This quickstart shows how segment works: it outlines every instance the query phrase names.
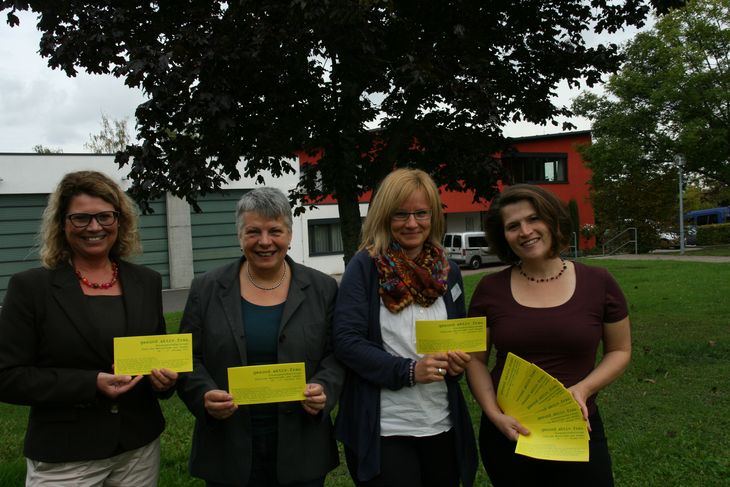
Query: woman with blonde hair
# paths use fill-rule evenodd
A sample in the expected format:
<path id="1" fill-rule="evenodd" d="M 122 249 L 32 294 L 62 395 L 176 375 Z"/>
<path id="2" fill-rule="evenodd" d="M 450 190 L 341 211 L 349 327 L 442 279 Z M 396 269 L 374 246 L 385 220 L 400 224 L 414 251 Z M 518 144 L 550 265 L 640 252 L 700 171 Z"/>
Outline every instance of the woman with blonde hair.
<path id="1" fill-rule="evenodd" d="M 383 180 L 371 204 L 363 229 L 360 250 L 349 263 L 342 278 L 333 320 L 333 332 L 336 355 L 349 369 L 336 424 L 337 438 L 344 443 L 349 471 L 357 486 L 447 486 L 472 486 L 477 464 L 476 448 L 470 419 L 458 382 L 471 356 L 460 351 L 423 355 L 415 351 L 415 320 L 438 320 L 465 317 L 463 284 L 458 266 L 446 259 L 440 241 L 444 231 L 444 219 L 437 187 L 424 171 L 399 168 Z"/>
<path id="2" fill-rule="evenodd" d="M 18 273 L 11 278 L 0 315 L 0 401 L 31 406 L 24 450 L 27 465 L 26 486 L 126 485 L 156 486 L 159 474 L 159 436 L 165 426 L 157 397 L 170 395 L 177 379 L 177 373 L 166 369 L 152 370 L 148 376 L 133 377 L 115 374 L 113 367 L 113 337 L 165 334 L 161 294 L 161 276 L 156 272 L 123 260 L 140 249 L 134 205 L 117 184 L 104 174 L 92 170 L 66 174 L 49 198 L 41 229 L 41 267 Z"/>

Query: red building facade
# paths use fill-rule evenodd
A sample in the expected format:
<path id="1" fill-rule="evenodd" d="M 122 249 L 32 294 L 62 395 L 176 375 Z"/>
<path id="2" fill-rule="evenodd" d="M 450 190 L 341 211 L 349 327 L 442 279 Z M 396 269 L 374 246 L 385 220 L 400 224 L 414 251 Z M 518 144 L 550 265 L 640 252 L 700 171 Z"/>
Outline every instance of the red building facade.
<path id="1" fill-rule="evenodd" d="M 553 192 L 567 205 L 571 199 L 576 201 L 580 226 L 595 223 L 593 208 L 589 196 L 589 183 L 591 172 L 584 162 L 578 150 L 578 146 L 591 144 L 591 131 L 580 131 L 548 135 L 527 137 L 513 139 L 515 152 L 502 155 L 503 163 L 511 175 L 513 183 L 527 183 L 539 185 Z M 442 200 L 446 205 L 448 231 L 465 231 L 481 229 L 474 226 L 475 217 L 469 215 L 478 215 L 488 209 L 488 203 L 473 203 L 473 193 L 442 192 Z M 594 244 L 594 240 L 581 239 L 580 248 L 591 248 Z M 481 226 L 481 216 L 476 217 Z"/>
<path id="2" fill-rule="evenodd" d="M 594 223 L 594 213 L 589 197 L 589 181 L 591 174 L 577 148 L 591 143 L 590 130 L 517 138 L 513 139 L 513 150 L 501 155 L 502 161 L 511 177 L 511 183 L 527 183 L 540 185 L 556 194 L 566 205 L 572 200 L 576 201 L 580 226 Z M 329 198 L 317 204 L 319 211 L 305 215 L 306 221 L 305 238 L 308 243 L 307 258 L 312 258 L 311 265 L 325 265 L 314 263 L 328 257 L 342 255 L 342 248 L 338 216 L 336 212 L 336 200 Z M 486 202 L 473 202 L 473 192 L 456 192 L 442 191 L 442 201 L 445 205 L 447 232 L 482 231 L 483 215 L 490 205 Z M 303 153 L 299 155 L 300 164 L 316 163 L 318 156 L 310 156 Z M 367 204 L 371 196 L 369 191 L 360 198 L 362 216 L 367 213 Z M 594 247 L 594 240 L 581 239 L 578 246 L 582 249 Z"/>

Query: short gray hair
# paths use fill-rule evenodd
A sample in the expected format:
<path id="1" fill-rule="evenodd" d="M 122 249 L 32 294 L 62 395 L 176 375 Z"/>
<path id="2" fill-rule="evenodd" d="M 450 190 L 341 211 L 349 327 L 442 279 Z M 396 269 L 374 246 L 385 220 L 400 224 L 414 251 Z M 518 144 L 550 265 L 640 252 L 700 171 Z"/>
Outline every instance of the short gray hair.
<path id="1" fill-rule="evenodd" d="M 280 190 L 276 188 L 266 187 L 262 187 L 251 190 L 245 194 L 238 200 L 236 214 L 237 229 L 239 236 L 245 224 L 244 215 L 247 212 L 255 212 L 268 219 L 274 220 L 282 218 L 291 233 L 293 223 L 290 204 L 285 194 Z"/>

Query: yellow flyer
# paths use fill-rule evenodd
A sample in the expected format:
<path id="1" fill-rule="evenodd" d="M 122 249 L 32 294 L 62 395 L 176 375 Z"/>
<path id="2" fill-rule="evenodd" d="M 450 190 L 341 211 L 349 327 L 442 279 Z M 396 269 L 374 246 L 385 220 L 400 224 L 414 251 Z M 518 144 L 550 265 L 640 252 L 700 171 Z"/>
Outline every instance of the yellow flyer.
<path id="1" fill-rule="evenodd" d="M 467 318 L 444 320 L 416 320 L 416 352 L 421 354 L 435 353 L 453 351 L 474 352 L 487 350 L 487 336 L 486 317 L 472 317 Z"/>
<path id="2" fill-rule="evenodd" d="M 193 370 L 192 357 L 192 333 L 184 334 L 151 335 L 143 336 L 121 337 L 114 337 L 114 357 L 115 373 L 122 375 L 149 375 L 152 369 L 166 368 L 178 372 L 189 372 Z"/>
<path id="3" fill-rule="evenodd" d="M 568 390 L 558 381 L 536 366 L 509 352 L 498 388 L 497 401 L 504 413 L 514 417 L 531 432 L 528 436 L 519 436 L 515 452 L 530 457 L 548 460 L 588 462 L 589 458 L 588 442 L 589 436 L 580 408 Z"/>
<path id="4" fill-rule="evenodd" d="M 233 367 L 228 369 L 229 392 L 233 396 L 235 404 L 255 404 L 305 400 L 304 392 L 306 385 L 305 366 L 303 362 L 295 363 Z"/>

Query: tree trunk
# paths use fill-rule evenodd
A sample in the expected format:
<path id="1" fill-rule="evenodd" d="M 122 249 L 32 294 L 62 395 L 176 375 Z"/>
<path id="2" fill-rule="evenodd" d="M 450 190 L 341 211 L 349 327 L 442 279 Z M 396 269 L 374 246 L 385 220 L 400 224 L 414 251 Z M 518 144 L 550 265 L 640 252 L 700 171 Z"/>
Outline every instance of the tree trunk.
<path id="1" fill-rule="evenodd" d="M 337 197 L 338 205 L 338 209 L 340 217 L 341 233 L 343 245 L 344 259 L 345 265 L 347 265 L 356 252 L 360 242 L 361 220 L 359 209 L 358 197 L 355 191 L 342 193 L 338 191 Z"/>

